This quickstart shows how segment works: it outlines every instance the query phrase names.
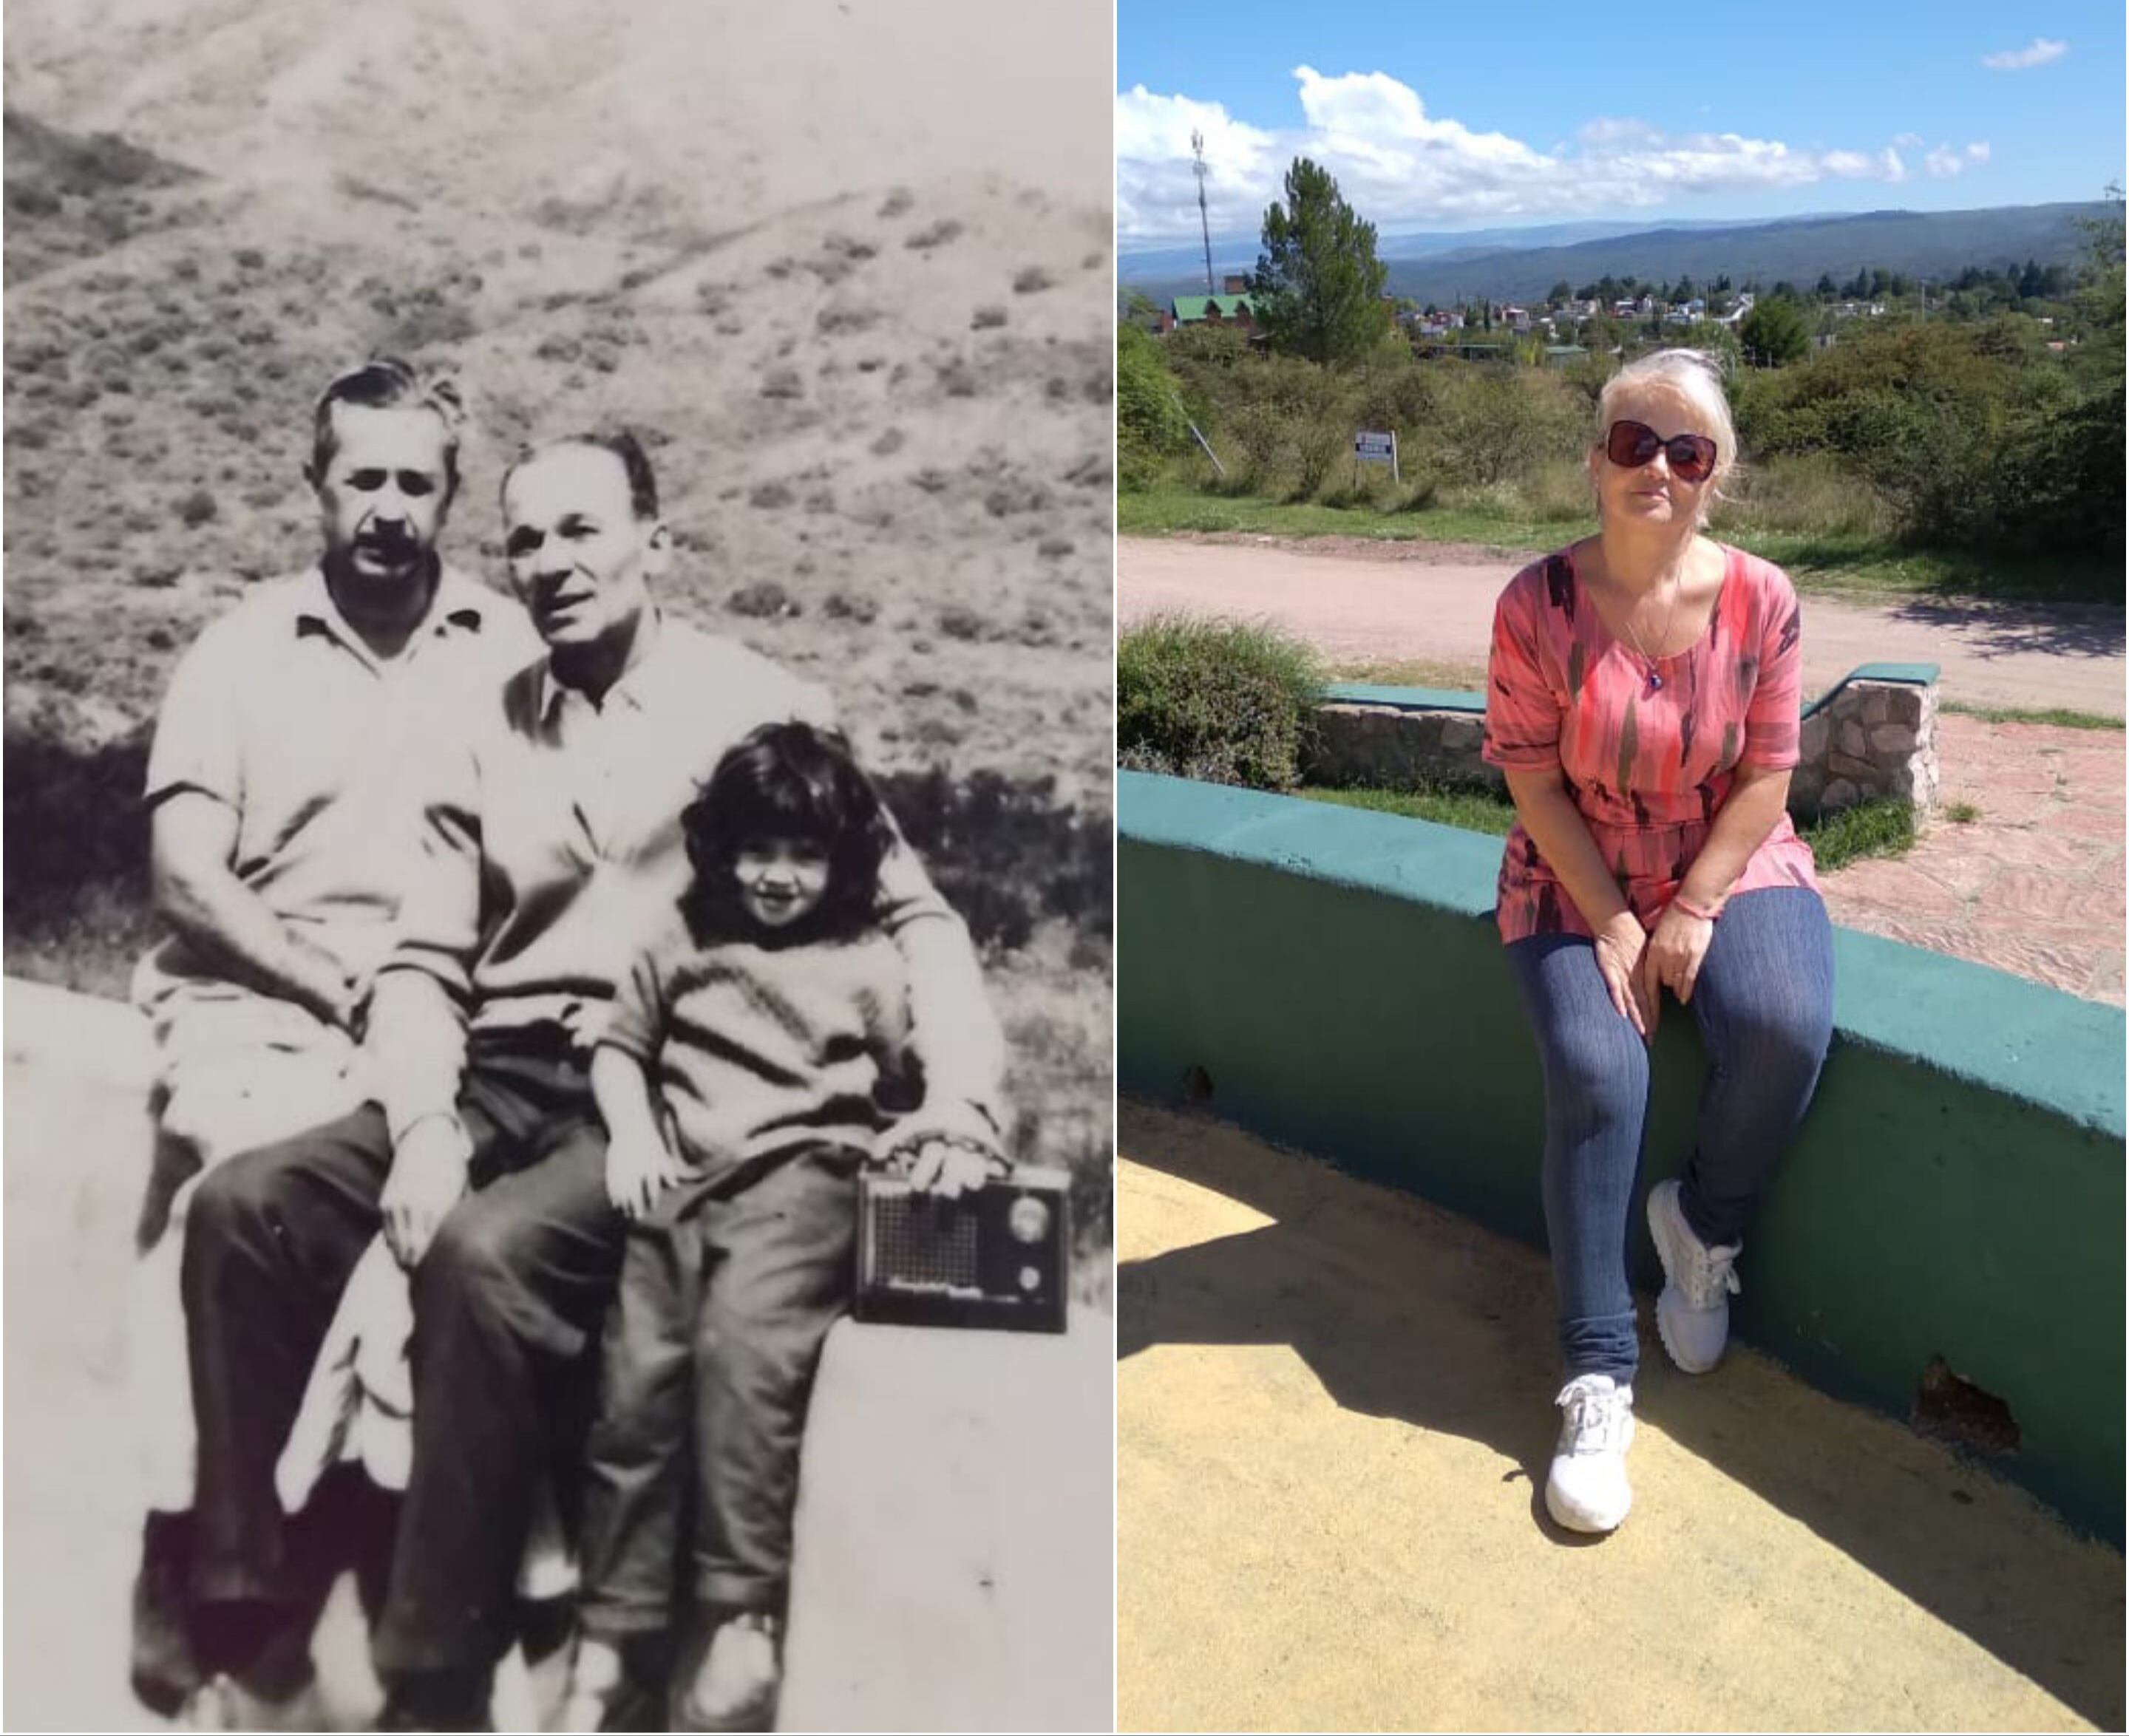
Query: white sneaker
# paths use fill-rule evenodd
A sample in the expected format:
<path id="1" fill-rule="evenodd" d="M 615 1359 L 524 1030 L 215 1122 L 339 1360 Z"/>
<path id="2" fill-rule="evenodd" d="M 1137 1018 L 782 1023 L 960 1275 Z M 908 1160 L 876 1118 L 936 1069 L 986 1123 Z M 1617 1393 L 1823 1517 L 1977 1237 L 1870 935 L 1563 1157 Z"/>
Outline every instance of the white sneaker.
<path id="1" fill-rule="evenodd" d="M 780 1637 L 778 1621 L 765 1613 L 750 1611 L 734 1615 L 717 1628 L 693 1681 L 683 1697 L 675 1729 L 688 1731 L 772 1731 L 781 1682 Z"/>
<path id="2" fill-rule="evenodd" d="M 580 1639 L 561 1706 L 547 1729 L 554 1732 L 596 1734 L 603 1729 L 624 1684 L 623 1662 L 617 1648 L 608 1643 L 586 1636 Z M 497 1719 L 498 1729 L 516 1720 Z"/>
<path id="3" fill-rule="evenodd" d="M 1655 1310 L 1660 1336 L 1667 1353 L 1681 1372 L 1695 1374 L 1710 1372 L 1720 1361 L 1727 1343 L 1729 1296 L 1742 1288 L 1733 1267 L 1742 1243 L 1712 1248 L 1702 1243 L 1686 1220 L 1679 1203 L 1680 1183 L 1675 1178 L 1658 1183 L 1648 1194 L 1646 1218 L 1666 1279 Z"/>
<path id="4" fill-rule="evenodd" d="M 1585 1533 L 1608 1533 L 1622 1524 L 1631 1505 L 1631 1491 L 1626 1474 L 1625 1455 L 1634 1434 L 1631 1386 L 1618 1385 L 1609 1374 L 1584 1374 L 1569 1382 L 1555 1401 L 1565 1414 L 1561 1433 L 1550 1466 L 1546 1491 L 1546 1505 L 1553 1519 L 1564 1528 Z"/>

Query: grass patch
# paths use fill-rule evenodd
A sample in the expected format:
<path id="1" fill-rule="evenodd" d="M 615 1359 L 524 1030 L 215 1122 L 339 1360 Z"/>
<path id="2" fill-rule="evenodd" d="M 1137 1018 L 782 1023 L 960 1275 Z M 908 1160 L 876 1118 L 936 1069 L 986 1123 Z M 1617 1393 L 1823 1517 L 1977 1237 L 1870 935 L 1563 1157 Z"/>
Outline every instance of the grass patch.
<path id="1" fill-rule="evenodd" d="M 2081 730 L 2122 732 L 2128 726 L 2122 719 L 2066 708 L 2029 708 L 1993 706 L 1943 700 L 1939 711 L 1993 722 L 2039 724 Z"/>
<path id="2" fill-rule="evenodd" d="M 1969 801 L 1960 801 L 1949 804 L 1945 811 L 1946 819 L 1955 824 L 1969 824 L 1979 818 L 1982 811 L 1978 806 Z"/>
<path id="3" fill-rule="evenodd" d="M 1481 662 L 1460 662 L 1426 659 L 1375 660 L 1337 665 L 1329 677 L 1334 682 L 1483 693 L 1485 687 L 1486 666 Z"/>
<path id="4" fill-rule="evenodd" d="M 1821 873 L 1831 873 L 1855 861 L 1876 857 L 1891 858 L 1904 854 L 1916 840 L 1912 804 L 1903 801 L 1883 800 L 1863 803 L 1831 813 L 1798 830 L 1810 847 Z"/>
<path id="5" fill-rule="evenodd" d="M 1488 835 L 1505 836 L 1515 822 L 1515 811 L 1507 795 L 1465 786 L 1429 784 L 1412 789 L 1303 787 L 1293 792 L 1306 799 L 1426 820 Z M 1912 804 L 1882 800 L 1840 811 L 1800 829 L 1822 872 L 1832 872 L 1858 859 L 1903 855 L 1913 844 L 1916 835 Z M 1961 803 L 1946 812 L 1957 820 L 1957 807 L 1971 806 Z"/>
<path id="6" fill-rule="evenodd" d="M 1118 494 L 1117 527 L 1120 535 L 1234 532 L 1304 539 L 1334 535 L 1390 542 L 1414 541 L 1476 543 L 1514 553 L 1556 546 L 1588 531 L 1588 521 L 1550 521 L 1466 507 L 1428 507 L 1408 511 L 1372 506 L 1340 507 L 1315 502 L 1287 503 L 1242 495 L 1214 495 L 1171 489 Z"/>
<path id="7" fill-rule="evenodd" d="M 1293 793 L 1309 800 L 1422 820 L 1490 835 L 1505 836 L 1515 823 L 1515 810 L 1507 797 L 1484 789 L 1429 783 L 1412 789 L 1389 789 L 1374 787 L 1302 787 Z"/>
<path id="8" fill-rule="evenodd" d="M 1727 530 L 1718 522 L 1715 533 L 1784 568 L 1801 592 L 1868 601 L 1892 597 L 1925 596 L 2031 602 L 2119 601 L 2120 563 L 2103 555 L 1914 549 L 1860 531 L 1813 532 L 1741 527 Z M 1557 548 L 1591 533 L 1594 523 L 1587 513 L 1571 518 L 1541 517 L 1474 504 L 1398 510 L 1376 506 L 1338 507 L 1317 502 L 1291 504 L 1241 495 L 1215 495 L 1169 488 L 1117 496 L 1117 534 L 1150 535 L 1194 533 L 1242 533 L 1303 540 L 1333 535 L 1390 542 L 1462 543 L 1512 554 Z"/>

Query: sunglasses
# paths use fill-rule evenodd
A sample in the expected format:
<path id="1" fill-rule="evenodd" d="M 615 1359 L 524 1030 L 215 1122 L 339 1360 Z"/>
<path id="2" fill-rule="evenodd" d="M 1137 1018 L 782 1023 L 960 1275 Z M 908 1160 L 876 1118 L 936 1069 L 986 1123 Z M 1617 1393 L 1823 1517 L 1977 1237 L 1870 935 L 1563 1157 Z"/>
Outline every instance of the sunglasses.
<path id="1" fill-rule="evenodd" d="M 1695 484 L 1706 479 L 1714 469 L 1718 454 L 1715 441 L 1703 435 L 1683 434 L 1666 440 L 1642 422 L 1622 419 L 1612 424 L 1605 441 L 1605 453 L 1612 464 L 1634 469 L 1649 464 L 1660 450 L 1665 454 L 1670 472 L 1681 481 Z"/>

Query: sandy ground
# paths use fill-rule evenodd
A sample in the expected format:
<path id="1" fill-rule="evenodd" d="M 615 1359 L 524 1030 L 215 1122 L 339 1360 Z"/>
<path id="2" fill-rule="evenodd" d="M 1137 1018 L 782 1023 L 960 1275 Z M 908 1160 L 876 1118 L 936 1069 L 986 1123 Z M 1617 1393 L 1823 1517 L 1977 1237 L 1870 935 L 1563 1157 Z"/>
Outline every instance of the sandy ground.
<path id="1" fill-rule="evenodd" d="M 1496 597 L 1524 559 L 1475 549 L 1416 545 L 1398 552 L 1330 553 L 1268 539 L 1121 539 L 1118 551 L 1119 625 L 1165 611 L 1268 619 L 1289 629 L 1341 663 L 1422 659 L 1483 671 Z M 1941 666 L 1946 697 L 1977 705 L 2073 708 L 2117 717 L 2124 716 L 2124 611 L 2095 606 L 2025 606 L 1917 599 L 1877 606 L 1807 597 L 1803 637 L 1806 692 L 1822 692 L 1858 665 L 1872 661 L 1934 662 Z"/>
<path id="2" fill-rule="evenodd" d="M 1673 1373 L 1649 1332 L 1639 1385 L 1634 1514 L 1611 1539 L 1578 1540 L 1540 1518 L 1541 1482 L 1555 1434 L 1550 1274 L 1542 1256 L 1403 1195 L 1361 1184 L 1225 1127 L 1126 1103 L 1120 1124 L 1119 1728 L 1155 1729 L 2063 1729 L 2122 1724 L 2123 1566 L 2117 1552 L 2069 1535 L 2027 1498 L 1888 1420 L 1835 1403 L 1747 1352 L 1700 1380 Z"/>

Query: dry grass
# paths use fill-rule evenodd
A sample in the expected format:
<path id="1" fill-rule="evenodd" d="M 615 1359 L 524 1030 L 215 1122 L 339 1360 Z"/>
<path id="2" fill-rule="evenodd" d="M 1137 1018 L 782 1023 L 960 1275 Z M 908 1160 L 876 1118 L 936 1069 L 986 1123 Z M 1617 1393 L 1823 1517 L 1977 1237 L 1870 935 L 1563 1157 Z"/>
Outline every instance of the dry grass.
<path id="1" fill-rule="evenodd" d="M 667 606 L 825 684 L 981 944 L 1012 1026 L 1019 1106 L 1039 1149 L 1084 1172 L 1083 1222 L 1107 1229 L 1111 499 L 1107 216 L 993 183 L 853 195 L 719 231 L 677 216 L 674 198 L 412 205 L 355 193 L 323 204 L 212 176 L 127 183 L 126 224 L 108 221 L 109 190 L 17 195 L 45 158 L 10 152 L 6 348 L 7 968 L 106 994 L 117 992 L 148 936 L 139 790 L 146 733 L 177 655 L 253 584 L 312 558 L 315 511 L 302 480 L 311 397 L 331 373 L 379 349 L 457 366 L 471 388 L 475 419 L 445 554 L 493 582 L 501 568 L 493 503 L 502 462 L 526 439 L 617 421 L 636 428 L 653 451 L 676 545 Z"/>

